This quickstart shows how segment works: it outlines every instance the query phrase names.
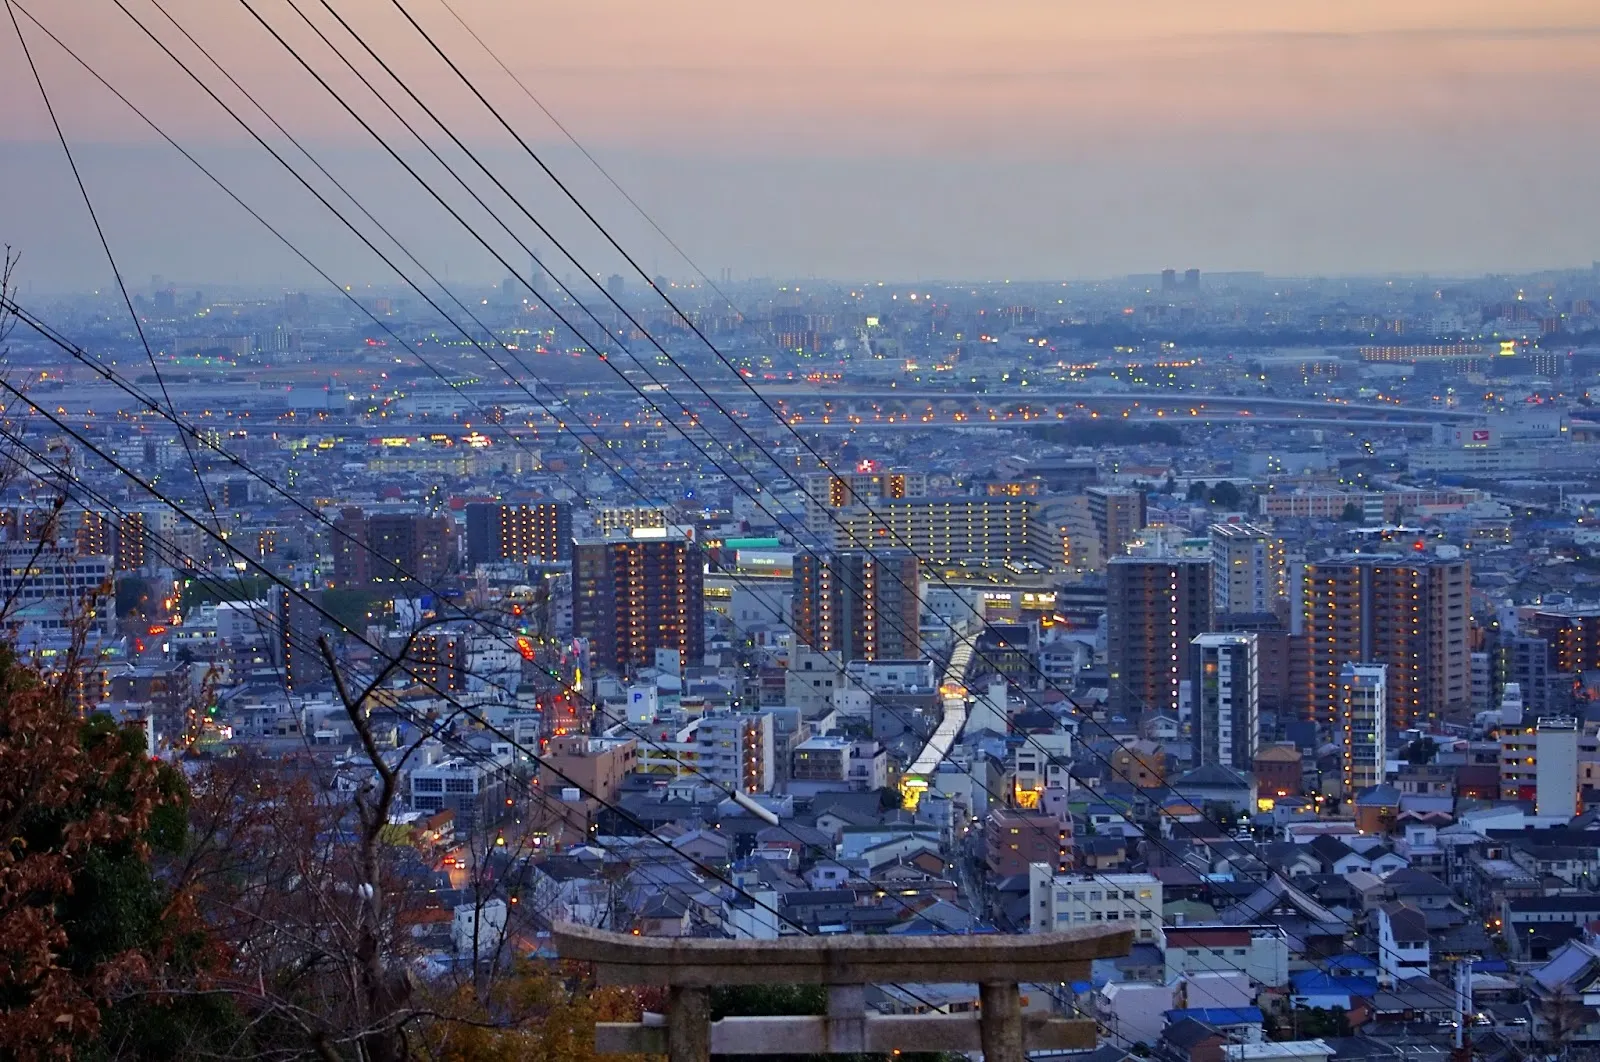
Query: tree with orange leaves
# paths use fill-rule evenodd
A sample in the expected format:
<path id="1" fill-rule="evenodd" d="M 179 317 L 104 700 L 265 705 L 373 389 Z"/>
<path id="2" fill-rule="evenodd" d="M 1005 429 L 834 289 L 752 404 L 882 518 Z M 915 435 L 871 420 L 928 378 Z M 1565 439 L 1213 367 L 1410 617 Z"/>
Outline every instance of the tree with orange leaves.
<path id="1" fill-rule="evenodd" d="M 139 731 L 120 727 L 104 716 L 84 716 L 75 705 L 73 673 L 47 678 L 16 660 L 8 647 L 0 646 L 0 831 L 6 842 L 0 849 L 0 1055 L 16 1058 L 66 1058 L 109 1035 L 122 1041 L 142 1019 L 151 987 L 196 973 L 203 964 L 203 930 L 186 920 L 184 906 L 151 872 L 151 849 L 177 850 L 185 832 L 184 790 L 179 775 L 149 758 Z"/>

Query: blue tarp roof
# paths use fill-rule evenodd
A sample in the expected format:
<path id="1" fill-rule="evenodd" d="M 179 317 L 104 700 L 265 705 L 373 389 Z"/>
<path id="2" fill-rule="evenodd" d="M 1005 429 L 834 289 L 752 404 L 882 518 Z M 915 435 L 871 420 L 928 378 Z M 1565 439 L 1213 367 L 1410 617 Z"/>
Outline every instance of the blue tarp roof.
<path id="1" fill-rule="evenodd" d="M 1291 978 L 1295 995 L 1317 995 L 1340 994 L 1370 998 L 1378 992 L 1376 978 L 1358 977 L 1336 977 L 1318 970 L 1300 972 Z"/>
<path id="2" fill-rule="evenodd" d="M 1247 1024 L 1260 1024 L 1264 1021 L 1262 1012 L 1257 1006 L 1233 1008 L 1194 1008 L 1169 1010 L 1164 1013 L 1168 1024 L 1191 1018 L 1207 1025 L 1220 1026 Z"/>

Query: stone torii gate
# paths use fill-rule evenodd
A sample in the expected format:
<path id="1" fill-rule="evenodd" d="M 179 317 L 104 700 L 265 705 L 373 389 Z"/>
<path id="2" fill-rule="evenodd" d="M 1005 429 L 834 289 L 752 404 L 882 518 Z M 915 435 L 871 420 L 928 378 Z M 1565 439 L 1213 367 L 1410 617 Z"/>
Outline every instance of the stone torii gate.
<path id="1" fill-rule="evenodd" d="M 1017 935 L 879 936 L 850 935 L 787 937 L 769 941 L 640 937 L 560 923 L 552 931 L 559 957 L 594 964 L 599 984 L 668 987 L 666 1022 L 596 1024 L 595 1049 L 604 1054 L 666 1054 L 670 1062 L 708 1062 L 712 1054 L 799 1054 L 982 1051 L 986 1062 L 1023 1062 L 1029 1050 L 1088 1050 L 1097 1044 L 1093 1020 L 1023 1016 L 1019 984 L 1088 981 L 1091 959 L 1124 956 L 1132 949 L 1133 931 L 1101 925 L 1053 933 Z M 710 989 L 721 985 L 820 984 L 827 986 L 827 1016 L 759 1016 L 710 1020 Z M 865 985 L 890 983 L 979 984 L 979 1014 L 878 1015 L 865 1011 Z"/>

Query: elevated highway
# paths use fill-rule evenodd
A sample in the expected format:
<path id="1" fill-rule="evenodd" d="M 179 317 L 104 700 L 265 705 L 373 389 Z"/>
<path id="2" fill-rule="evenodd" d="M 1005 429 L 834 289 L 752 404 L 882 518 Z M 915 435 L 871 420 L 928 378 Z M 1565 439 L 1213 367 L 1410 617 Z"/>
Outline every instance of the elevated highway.
<path id="1" fill-rule="evenodd" d="M 1469 420 L 1482 414 L 1477 411 L 1443 407 L 1334 399 L 1319 397 L 1274 397 L 1255 395 L 1232 395 L 1148 388 L 1135 391 L 1104 391 L 1061 389 L 1020 389 L 980 393 L 919 388 L 886 387 L 871 389 L 850 386 L 802 385 L 758 385 L 754 396 L 747 388 L 707 387 L 705 392 L 720 405 L 753 413 L 762 409 L 763 401 L 791 413 L 819 412 L 828 406 L 857 409 L 874 404 L 904 408 L 914 403 L 1002 409 L 1026 406 L 1034 409 L 1107 411 L 1136 410 L 1162 410 L 1186 414 L 1191 409 L 1206 413 L 1247 410 L 1253 413 L 1303 412 L 1341 419 L 1359 417 L 1387 420 L 1399 417 L 1416 420 L 1439 421 Z M 710 405 L 688 381 L 664 382 L 675 403 Z M 625 388 L 602 386 L 585 390 L 625 392 Z"/>
<path id="2" fill-rule="evenodd" d="M 963 631 L 957 637 L 940 685 L 942 714 L 939 722 L 922 749 L 905 771 L 901 785 L 905 806 L 914 807 L 928 787 L 928 780 L 953 747 L 967 723 L 967 690 L 965 684 L 970 672 L 974 654 L 976 634 Z"/>

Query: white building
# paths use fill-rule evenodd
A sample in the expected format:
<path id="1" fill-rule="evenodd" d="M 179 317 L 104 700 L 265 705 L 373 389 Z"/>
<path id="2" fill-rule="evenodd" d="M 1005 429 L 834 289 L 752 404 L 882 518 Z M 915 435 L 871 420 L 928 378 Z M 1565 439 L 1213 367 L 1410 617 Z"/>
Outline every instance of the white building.
<path id="1" fill-rule="evenodd" d="M 455 906 L 452 924 L 452 941 L 458 954 L 471 955 L 480 959 L 493 955 L 504 940 L 507 921 L 507 903 L 500 899 L 491 899 L 478 904 L 468 903 Z"/>
<path id="2" fill-rule="evenodd" d="M 1420 910 L 1407 904 L 1395 902 L 1378 907 L 1379 951 L 1378 959 L 1381 982 L 1392 987 L 1406 981 L 1429 977 L 1430 949 L 1426 916 Z"/>
<path id="3" fill-rule="evenodd" d="M 429 814 L 445 810 L 453 811 L 455 830 L 465 835 L 487 827 L 502 818 L 512 779 L 513 755 L 498 754 L 449 756 L 414 768 L 409 775 L 409 810 Z"/>
<path id="4" fill-rule="evenodd" d="M 1346 663 L 1339 674 L 1341 717 L 1335 730 L 1343 753 L 1345 791 L 1352 794 L 1383 782 L 1385 769 L 1387 718 L 1387 665 Z"/>
<path id="5" fill-rule="evenodd" d="M 1575 717 L 1539 717 L 1536 728 L 1536 814 L 1541 817 L 1551 817 L 1566 820 L 1577 815 L 1578 769 L 1578 725 Z"/>
<path id="6" fill-rule="evenodd" d="M 1203 925 L 1174 926 L 1164 929 L 1165 946 L 1166 980 L 1170 983 L 1183 976 L 1242 972 L 1258 985 L 1279 989 L 1289 983 L 1289 947 L 1286 932 L 1277 925 Z"/>
<path id="7" fill-rule="evenodd" d="M 670 736 L 664 732 L 640 747 L 636 770 L 641 773 L 675 776 L 682 779 L 704 779 L 721 789 L 735 789 L 749 793 L 770 793 L 776 780 L 774 717 L 771 711 L 712 713 L 677 726 Z"/>
<path id="8" fill-rule="evenodd" d="M 1212 564 L 1213 568 L 1212 585 L 1217 614 L 1271 612 L 1275 604 L 1287 597 L 1286 552 L 1283 540 L 1269 531 L 1254 524 L 1214 524 L 1210 530 Z"/>
<path id="9" fill-rule="evenodd" d="M 1219 765 L 1249 772 L 1259 744 L 1259 641 L 1255 633 L 1203 633 L 1194 638 L 1191 644 L 1191 694 L 1193 701 L 1191 724 L 1196 766 Z"/>
<path id="10" fill-rule="evenodd" d="M 820 652 L 797 642 L 790 647 L 788 663 L 785 674 L 785 704 L 800 710 L 802 716 L 809 719 L 823 713 L 832 702 L 836 692 L 844 692 L 846 684 L 843 666 L 837 652 Z"/>
<path id="11" fill-rule="evenodd" d="M 1034 932 L 1047 932 L 1083 925 L 1111 923 L 1135 927 L 1135 941 L 1160 943 L 1161 937 L 1163 890 L 1159 880 L 1147 873 L 1083 874 L 1057 874 L 1049 864 L 1037 863 L 1029 866 L 1030 902 L 1030 929 Z"/>

